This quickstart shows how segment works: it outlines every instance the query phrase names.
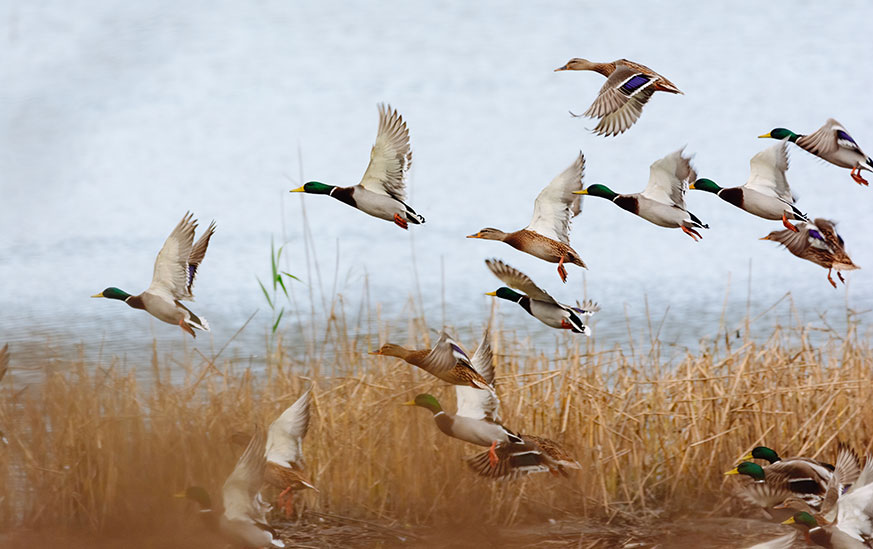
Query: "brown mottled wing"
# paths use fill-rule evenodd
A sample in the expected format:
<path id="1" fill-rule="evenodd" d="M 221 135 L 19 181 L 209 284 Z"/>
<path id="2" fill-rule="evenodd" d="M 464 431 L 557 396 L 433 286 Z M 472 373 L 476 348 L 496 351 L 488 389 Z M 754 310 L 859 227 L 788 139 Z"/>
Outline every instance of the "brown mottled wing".
<path id="1" fill-rule="evenodd" d="M 370 162 L 361 181 L 360 185 L 369 191 L 391 197 L 402 202 L 406 200 L 405 183 L 405 177 L 411 165 L 412 157 L 407 126 L 399 113 L 388 105 L 379 104 L 379 123 L 376 141 L 371 150 Z"/>
<path id="2" fill-rule="evenodd" d="M 860 463 L 856 454 L 848 447 L 840 444 L 833 474 L 827 484 L 827 488 L 821 504 L 821 514 L 828 515 L 830 511 L 836 508 L 838 500 L 842 494 L 844 487 L 850 486 L 858 480 L 861 472 Z"/>
<path id="3" fill-rule="evenodd" d="M 212 221 L 206 231 L 197 241 L 193 246 L 188 259 L 187 275 L 188 273 L 187 288 L 187 299 L 193 301 L 193 295 L 192 291 L 197 271 L 204 258 L 211 236 L 215 233 L 216 226 L 214 221 Z"/>
<path id="4" fill-rule="evenodd" d="M 526 228 L 547 237 L 569 245 L 570 220 L 578 211 L 578 205 L 582 195 L 573 194 L 574 191 L 582 190 L 582 180 L 584 175 L 585 161 L 582 151 L 571 165 L 549 183 L 539 194 L 535 201 L 533 218 Z"/>
<path id="5" fill-rule="evenodd" d="M 421 365 L 422 368 L 438 377 L 448 373 L 459 363 L 472 369 L 473 367 L 469 358 L 457 342 L 450 337 L 444 330 L 440 335 L 439 339 L 428 354 L 423 359 Z"/>
<path id="6" fill-rule="evenodd" d="M 504 283 L 511 288 L 521 291 L 532 299 L 554 304 L 558 304 L 550 295 L 540 288 L 525 274 L 497 259 L 489 259 L 485 261 L 487 266 L 492 272 L 496 276 Z"/>
<path id="7" fill-rule="evenodd" d="M 188 261 L 192 251 L 195 231 L 197 226 L 197 221 L 193 219 L 193 215 L 188 211 L 171 233 L 166 240 L 155 261 L 153 279 L 147 291 L 154 294 L 160 295 L 172 301 L 182 299 L 187 299 L 189 292 L 188 284 L 189 278 Z"/>
<path id="8" fill-rule="evenodd" d="M 9 361 L 8 346 L 7 342 L 0 350 L 0 380 L 1 382 L 6 373 L 8 369 Z"/>
<path id="9" fill-rule="evenodd" d="M 234 469 L 225 482 L 222 490 L 225 517 L 230 520 L 259 520 L 263 513 L 263 509 L 258 496 L 263 482 L 266 460 L 264 456 L 265 439 L 263 428 L 258 424 L 248 445 L 238 461 Z"/>
<path id="10" fill-rule="evenodd" d="M 576 469 L 582 468 L 581 466 L 567 451 L 556 442 L 550 439 L 533 435 L 523 435 L 523 439 L 534 444 L 538 447 L 551 459 L 561 466 Z"/>
<path id="11" fill-rule="evenodd" d="M 652 85 L 656 77 L 626 66 L 619 65 L 616 69 L 607 79 L 595 100 L 583 116 L 601 119 L 593 131 L 599 135 L 613 136 L 624 132 L 636 122 L 641 114 L 643 106 L 647 103 L 655 91 Z"/>
<path id="12" fill-rule="evenodd" d="M 811 153 L 819 156 L 823 156 L 834 153 L 841 146 L 851 149 L 863 154 L 860 148 L 840 123 L 833 119 L 828 119 L 824 125 L 813 133 L 799 137 L 796 141 L 797 145 Z"/>

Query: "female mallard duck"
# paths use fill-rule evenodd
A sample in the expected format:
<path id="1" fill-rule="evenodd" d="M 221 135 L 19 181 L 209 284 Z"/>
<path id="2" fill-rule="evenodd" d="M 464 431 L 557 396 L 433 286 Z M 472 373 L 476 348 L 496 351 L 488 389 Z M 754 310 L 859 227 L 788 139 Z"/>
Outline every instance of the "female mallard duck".
<path id="1" fill-rule="evenodd" d="M 406 204 L 405 178 L 411 164 L 412 157 L 407 126 L 397 111 L 386 105 L 379 104 L 379 123 L 376 141 L 371 150 L 370 162 L 360 183 L 352 187 L 340 187 L 328 185 L 315 181 L 311 181 L 291 191 L 327 195 L 377 218 L 392 221 L 401 228 L 408 229 L 408 223 L 421 224 L 426 220 Z"/>
<path id="2" fill-rule="evenodd" d="M 212 509 L 211 498 L 204 488 L 196 486 L 189 487 L 185 492 L 175 495 L 196 501 L 200 504 L 203 517 L 229 541 L 241 547 L 285 547 L 276 532 L 266 521 L 266 514 L 271 507 L 262 500 L 259 491 L 264 480 L 265 463 L 264 450 L 265 438 L 261 427 L 257 424 L 255 432 L 232 472 L 225 482 L 222 490 L 223 500 L 223 512 Z"/>
<path id="3" fill-rule="evenodd" d="M 413 365 L 450 384 L 457 385 L 465 385 L 489 391 L 494 391 L 489 382 L 482 377 L 474 368 L 469 358 L 460 346 L 444 331 L 432 349 L 410 350 L 398 345 L 389 343 L 384 345 L 378 350 L 369 354 L 373 355 L 397 357 Z"/>
<path id="4" fill-rule="evenodd" d="M 801 135 L 784 128 L 776 128 L 759 138 L 787 139 L 807 151 L 839 167 L 851 169 L 851 177 L 857 184 L 868 185 L 868 183 L 861 175 L 862 170 L 873 171 L 873 160 L 864 153 L 856 142 L 839 122 L 831 118 L 827 120 L 823 126 L 813 133 L 808 135 Z"/>
<path id="5" fill-rule="evenodd" d="M 834 525 L 819 524 L 814 516 L 806 512 L 800 512 L 787 519 L 781 523 L 786 525 L 795 524 L 799 525 L 805 529 L 807 541 L 822 547 L 833 549 L 869 549 L 870 545 L 861 540 L 854 538 L 839 527 Z"/>
<path id="6" fill-rule="evenodd" d="M 582 305 L 577 303 L 577 307 L 573 307 L 559 303 L 547 293 L 539 287 L 525 274 L 497 259 L 489 259 L 484 262 L 492 272 L 496 276 L 508 286 L 486 294 L 517 303 L 529 314 L 541 322 L 551 327 L 559 329 L 568 329 L 575 333 L 581 333 L 590 336 L 591 330 L 580 317 L 585 316 L 590 316 L 600 310 L 596 303 L 588 301 Z M 524 295 L 518 293 L 509 288 L 521 291 Z"/>
<path id="7" fill-rule="evenodd" d="M 213 220 L 206 231 L 195 244 L 194 239 L 197 221 L 192 219 L 193 215 L 189 211 L 170 234 L 156 258 L 152 282 L 148 289 L 138 295 L 132 295 L 114 287 L 110 287 L 91 297 L 115 299 L 123 301 L 133 308 L 142 309 L 164 322 L 178 325 L 193 337 L 197 337 L 193 329 L 209 331 L 209 326 L 205 318 L 199 317 L 182 304 L 180 300 L 193 301 L 192 289 L 197 271 L 204 258 L 210 239 L 216 228 Z"/>
<path id="8" fill-rule="evenodd" d="M 784 141 L 757 154 L 750 160 L 751 174 L 746 183 L 738 187 L 722 188 L 710 179 L 698 179 L 688 187 L 692 189 L 697 189 L 713 193 L 725 201 L 752 214 L 768 220 L 782 220 L 784 226 L 791 231 L 798 231 L 787 219 L 809 221 L 808 217 L 795 207 L 795 200 L 792 194 L 785 175 L 788 165 L 787 145 Z"/>
<path id="9" fill-rule="evenodd" d="M 523 229 L 508 233 L 492 228 L 485 228 L 466 238 L 476 238 L 502 241 L 519 250 L 551 263 L 558 263 L 558 273 L 562 281 L 566 282 L 567 274 L 564 265 L 565 261 L 587 269 L 579 254 L 569 245 L 569 234 L 571 218 L 580 212 L 580 196 L 573 196 L 573 191 L 582 189 L 585 160 L 581 151 L 575 162 L 546 186 L 536 198 L 533 217 L 529 225 Z"/>
<path id="10" fill-rule="evenodd" d="M 836 231 L 834 222 L 826 219 L 817 218 L 811 223 L 798 223 L 798 232 L 784 230 L 772 232 L 760 239 L 774 241 L 784 246 L 793 254 L 828 269 L 827 279 L 835 289 L 837 285 L 831 276 L 831 270 L 836 270 L 840 282 L 846 283 L 840 271 L 861 269 L 854 264 L 846 252 L 843 239 Z"/>
<path id="11" fill-rule="evenodd" d="M 266 442 L 264 481 L 280 490 L 279 503 L 283 508 L 286 516 L 290 518 L 293 506 L 292 497 L 293 492 L 309 488 L 316 489 L 304 474 L 304 462 L 302 450 L 303 439 L 308 431 L 310 416 L 311 387 L 280 415 L 269 427 Z"/>
<path id="12" fill-rule="evenodd" d="M 501 424 L 499 416 L 499 400 L 495 392 L 458 385 L 456 389 L 457 413 L 451 414 L 443 410 L 436 398 L 428 394 L 417 395 L 415 399 L 403 404 L 411 406 L 417 406 L 430 410 L 437 426 L 444 434 L 476 445 L 490 447 L 487 451 L 467 458 L 468 465 L 481 476 L 492 478 L 512 478 L 530 473 L 550 471 L 565 473 L 564 468 L 580 468 L 578 464 L 555 442 L 544 438 L 514 433 Z M 472 361 L 474 368 L 493 386 L 495 379 L 489 335 L 487 329 Z"/>
<path id="13" fill-rule="evenodd" d="M 591 185 L 586 189 L 574 192 L 578 194 L 597 196 L 610 200 L 621 208 L 637 215 L 656 225 L 669 228 L 680 228 L 696 241 L 702 236 L 694 228 L 710 228 L 685 208 L 684 197 L 687 183 L 696 179 L 696 174 L 690 163 L 690 158 L 683 156 L 683 148 L 653 163 L 650 167 L 650 177 L 647 185 L 641 193 L 619 194 L 600 184 Z"/>
<path id="14" fill-rule="evenodd" d="M 585 59 L 573 58 L 566 64 L 554 71 L 577 70 L 588 70 L 598 72 L 608 78 L 594 102 L 582 116 L 601 119 L 593 132 L 599 135 L 612 136 L 622 133 L 631 127 L 638 119 L 643 108 L 656 90 L 676 94 L 683 94 L 670 80 L 643 65 L 623 59 L 608 63 L 595 63 Z"/>

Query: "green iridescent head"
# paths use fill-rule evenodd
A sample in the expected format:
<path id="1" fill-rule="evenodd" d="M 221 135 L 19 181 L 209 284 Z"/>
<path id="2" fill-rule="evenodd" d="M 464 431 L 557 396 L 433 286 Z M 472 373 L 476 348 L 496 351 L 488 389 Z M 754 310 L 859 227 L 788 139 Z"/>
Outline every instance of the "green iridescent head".
<path id="1" fill-rule="evenodd" d="M 499 289 L 493 292 L 486 293 L 486 295 L 495 296 L 499 298 L 518 303 L 524 296 L 518 293 L 507 287 L 500 287 Z"/>
<path id="2" fill-rule="evenodd" d="M 311 181 L 306 183 L 302 186 L 298 188 L 292 190 L 289 192 L 304 192 L 310 194 L 322 194 L 329 195 L 335 187 L 333 186 L 324 184 L 320 182 L 315 181 Z"/>
<path id="3" fill-rule="evenodd" d="M 117 288 L 113 287 L 109 287 L 102 291 L 101 293 L 91 296 L 93 298 L 105 298 L 121 300 L 124 301 L 131 295 Z"/>
<path id="4" fill-rule="evenodd" d="M 767 447 L 762 446 L 758 446 L 753 449 L 746 459 L 752 459 L 750 458 L 767 460 L 771 464 L 781 460 L 780 456 L 773 450 Z"/>
<path id="5" fill-rule="evenodd" d="M 578 194 L 595 196 L 605 198 L 611 201 L 619 195 L 606 186 L 601 184 L 594 184 L 580 191 L 574 191 L 574 194 Z"/>
<path id="6" fill-rule="evenodd" d="M 775 128 L 768 133 L 758 137 L 761 138 L 771 138 L 775 139 L 780 140 L 788 138 L 790 142 L 795 142 L 800 136 L 789 130 L 785 128 Z"/>
<path id="7" fill-rule="evenodd" d="M 705 178 L 700 178 L 693 183 L 688 187 L 691 189 L 701 190 L 717 194 L 722 188 L 713 181 Z"/>
<path id="8" fill-rule="evenodd" d="M 175 494 L 174 497 L 181 498 L 186 498 L 196 502 L 199 504 L 202 510 L 208 510 L 212 509 L 211 498 L 205 488 L 198 486 L 190 486 L 183 492 Z"/>
<path id="9" fill-rule="evenodd" d="M 416 406 L 425 408 L 429 410 L 435 415 L 443 410 L 435 397 L 429 394 L 418 394 L 414 400 L 404 403 L 404 405 L 411 406 Z"/>
<path id="10" fill-rule="evenodd" d="M 750 477 L 757 481 L 763 481 L 765 478 L 765 473 L 761 466 L 749 461 L 746 461 L 741 463 L 736 467 L 725 473 L 725 475 L 742 474 Z"/>
<path id="11" fill-rule="evenodd" d="M 811 529 L 818 526 L 816 519 L 808 512 L 798 512 L 788 519 L 781 524 L 799 524 Z"/>

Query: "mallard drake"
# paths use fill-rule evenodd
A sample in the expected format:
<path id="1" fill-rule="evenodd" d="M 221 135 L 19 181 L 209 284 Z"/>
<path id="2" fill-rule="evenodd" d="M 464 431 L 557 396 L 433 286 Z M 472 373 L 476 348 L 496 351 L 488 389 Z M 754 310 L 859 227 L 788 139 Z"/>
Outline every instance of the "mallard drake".
<path id="1" fill-rule="evenodd" d="M 760 446 L 755 448 L 741 459 L 766 459 L 770 464 L 762 467 L 750 461 L 744 461 L 724 474 L 729 475 L 736 474 L 749 476 L 753 481 L 744 486 L 739 496 L 753 505 L 763 508 L 772 516 L 776 517 L 781 514 L 772 511 L 789 498 L 794 497 L 805 502 L 816 510 L 820 510 L 828 489 L 828 485 L 834 475 L 834 466 L 811 458 L 801 457 L 780 458 L 776 452 L 766 447 Z M 860 470 L 858 466 L 850 466 L 855 455 L 845 447 L 841 447 L 837 459 L 844 472 L 843 481 L 849 484 L 856 479 Z"/>
<path id="2" fill-rule="evenodd" d="M 600 197 L 610 200 L 621 208 L 637 215 L 658 226 L 670 228 L 680 228 L 696 241 L 702 236 L 694 228 L 710 228 L 685 208 L 684 195 L 688 181 L 696 181 L 696 174 L 690 163 L 690 157 L 683 156 L 684 149 L 680 149 L 653 163 L 650 167 L 650 177 L 647 185 L 641 193 L 625 194 L 617 194 L 603 184 L 595 184 L 574 193 Z"/>
<path id="3" fill-rule="evenodd" d="M 797 134 L 785 128 L 776 128 L 765 134 L 758 137 L 763 138 L 787 139 L 807 151 L 839 167 L 851 169 L 851 177 L 857 184 L 868 185 L 868 183 L 861 175 L 862 170 L 873 171 L 873 160 L 864 153 L 856 142 L 839 122 L 831 118 L 820 128 L 813 133 L 808 135 Z"/>
<path id="4" fill-rule="evenodd" d="M 798 231 L 787 219 L 809 221 L 808 217 L 795 207 L 795 199 L 792 194 L 785 175 L 788 165 L 787 145 L 784 141 L 756 154 L 750 161 L 751 174 L 746 183 L 739 187 L 723 188 L 710 179 L 701 178 L 690 184 L 689 188 L 713 193 L 725 201 L 752 214 L 768 220 L 782 220 L 784 226 L 791 231 Z"/>
<path id="5" fill-rule="evenodd" d="M 781 523 L 786 525 L 795 524 L 799 525 L 805 529 L 807 541 L 826 548 L 835 549 L 869 549 L 870 545 L 860 540 L 856 539 L 836 526 L 819 524 L 816 519 L 810 514 L 806 512 L 799 512 Z"/>
<path id="6" fill-rule="evenodd" d="M 123 301 L 133 308 L 142 309 L 161 321 L 179 326 L 193 337 L 196 337 L 194 329 L 209 331 L 209 325 L 205 318 L 199 317 L 181 303 L 182 300 L 193 301 L 192 289 L 197 271 L 204 258 L 210 239 L 217 227 L 212 221 L 206 231 L 195 244 L 194 239 L 197 222 L 189 211 L 177 225 L 166 240 L 155 261 L 153 279 L 148 289 L 138 295 L 132 295 L 115 287 L 110 287 L 91 297 L 115 299 Z"/>
<path id="7" fill-rule="evenodd" d="M 599 306 L 591 301 L 587 301 L 574 307 L 559 303 L 547 293 L 539 287 L 525 274 L 497 259 L 489 259 L 484 262 L 492 272 L 496 276 L 508 286 L 486 294 L 517 303 L 529 314 L 541 322 L 551 327 L 559 329 L 568 329 L 575 333 L 580 333 L 590 336 L 591 330 L 583 321 L 581 317 L 590 316 L 600 310 Z M 521 291 L 524 295 L 518 293 L 509 288 Z"/>
<path id="8" fill-rule="evenodd" d="M 290 191 L 328 195 L 369 215 L 392 222 L 404 229 L 408 229 L 408 223 L 421 224 L 425 222 L 424 217 L 420 216 L 406 202 L 405 178 L 411 165 L 412 157 L 407 126 L 398 112 L 387 105 L 379 104 L 379 124 L 375 143 L 372 147 L 369 164 L 360 183 L 351 187 L 340 187 L 328 185 L 317 181 L 309 181 L 302 186 Z"/>
<path id="9" fill-rule="evenodd" d="M 831 270 L 836 270 L 840 282 L 846 283 L 840 271 L 861 269 L 854 264 L 845 250 L 844 240 L 837 232 L 833 221 L 817 218 L 811 223 L 798 223 L 796 232 L 784 230 L 772 232 L 760 239 L 778 242 L 794 255 L 807 260 L 828 269 L 827 279 L 835 289 L 837 285 L 831 276 Z"/>
<path id="10" fill-rule="evenodd" d="M 276 532 L 266 521 L 266 514 L 271 507 L 262 500 L 259 490 L 263 483 L 266 460 L 264 454 L 265 437 L 261 425 L 256 425 L 255 432 L 232 472 L 223 485 L 223 512 L 213 509 L 210 496 L 204 488 L 195 485 L 176 495 L 190 499 L 200 504 L 202 515 L 213 528 L 217 528 L 224 538 L 238 546 L 247 547 L 285 547 Z"/>
<path id="11" fill-rule="evenodd" d="M 411 350 L 401 346 L 389 343 L 384 345 L 378 350 L 369 354 L 373 355 L 397 357 L 413 365 L 450 384 L 457 385 L 468 385 L 472 387 L 492 391 L 492 387 L 474 368 L 468 356 L 456 341 L 455 341 L 443 330 L 439 339 L 432 349 Z"/>
<path id="12" fill-rule="evenodd" d="M 814 517 L 819 525 L 831 525 L 855 539 L 869 544 L 873 539 L 873 461 L 868 456 L 863 470 L 860 469 L 857 457 L 853 452 L 841 450 L 834 473 L 828 485 L 827 493 L 819 510 L 811 507 L 804 501 L 795 497 L 787 498 L 780 507 L 808 513 Z"/>
<path id="13" fill-rule="evenodd" d="M 562 281 L 566 283 L 567 275 L 564 265 L 565 262 L 587 268 L 579 255 L 569 244 L 569 234 L 571 218 L 580 212 L 580 196 L 574 196 L 572 191 L 582 189 L 585 162 L 584 155 L 580 152 L 574 163 L 555 178 L 540 192 L 535 201 L 533 217 L 528 227 L 509 233 L 493 228 L 486 228 L 466 237 L 502 241 L 519 250 L 551 263 L 558 263 L 558 273 Z"/>
<path id="14" fill-rule="evenodd" d="M 644 65 L 623 59 L 607 63 L 596 63 L 580 58 L 573 58 L 566 64 L 556 69 L 555 72 L 569 70 L 587 70 L 597 72 L 608 78 L 594 102 L 582 116 L 601 119 L 593 131 L 598 135 L 613 136 L 622 133 L 631 127 L 638 119 L 644 106 L 656 90 L 676 94 L 684 94 L 672 82 Z M 571 116 L 580 117 L 571 111 Z"/>
<path id="15" fill-rule="evenodd" d="M 268 430 L 266 442 L 264 481 L 280 490 L 279 504 L 283 507 L 286 517 L 291 517 L 293 492 L 309 488 L 318 490 L 304 474 L 304 460 L 302 450 L 303 439 L 308 431 L 310 416 L 311 388 L 305 391 L 298 399 L 273 421 Z"/>
<path id="16" fill-rule="evenodd" d="M 566 474 L 564 468 L 580 468 L 578 464 L 555 442 L 545 438 L 515 433 L 502 425 L 499 416 L 499 399 L 495 392 L 459 385 L 456 388 L 457 414 L 451 414 L 443 410 L 437 399 L 430 394 L 420 394 L 404 405 L 422 407 L 432 412 L 435 423 L 444 434 L 476 445 L 490 447 L 487 451 L 467 458 L 468 465 L 481 476 L 492 478 L 511 478 L 536 472 L 554 471 Z M 472 360 L 473 367 L 493 386 L 495 380 L 489 334 L 487 330 Z"/>

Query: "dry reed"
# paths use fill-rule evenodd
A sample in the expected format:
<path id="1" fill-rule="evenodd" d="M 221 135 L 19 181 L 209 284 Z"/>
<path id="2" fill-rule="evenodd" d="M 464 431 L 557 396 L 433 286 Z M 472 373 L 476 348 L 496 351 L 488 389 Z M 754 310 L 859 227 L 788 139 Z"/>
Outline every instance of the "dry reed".
<path id="1" fill-rule="evenodd" d="M 0 451 L 0 522 L 4 528 L 71 529 L 98 532 L 148 533 L 156 523 L 173 528 L 191 525 L 191 507 L 169 495 L 193 483 L 205 486 L 216 497 L 240 450 L 229 441 L 232 433 L 258 422 L 267 424 L 310 384 L 314 384 L 314 413 L 305 448 L 309 470 L 320 491 L 303 493 L 296 508 L 362 519 L 396 527 L 452 523 L 516 524 L 547 519 L 612 521 L 661 513 L 718 508 L 728 500 L 723 471 L 752 446 L 764 443 L 784 453 L 832 458 L 838 440 L 848 442 L 861 453 L 870 453 L 873 419 L 870 346 L 850 319 L 846 333 L 818 334 L 815 346 L 806 328 L 778 329 L 764 342 L 723 338 L 669 364 L 661 359 L 656 339 L 648 350 L 630 354 L 619 349 L 598 349 L 584 338 L 563 336 L 551 357 L 497 328 L 492 333 L 504 424 L 515 430 L 551 437 L 565 445 L 584 466 L 568 479 L 542 475 L 515 482 L 489 482 L 473 476 L 461 458 L 482 450 L 440 434 L 427 411 L 398 405 L 419 392 L 431 392 L 452 410 L 455 392 L 400 361 L 367 355 L 372 338 L 347 336 L 336 318 L 321 343 L 308 343 L 303 359 L 290 351 L 279 337 L 272 342 L 266 370 L 256 372 L 234 360 L 218 358 L 182 365 L 153 356 L 149 374 L 75 359 L 65 372 L 46 371 L 43 384 L 24 391 L 5 382 L 0 400 L 0 422 L 11 443 Z M 430 334 L 420 322 L 410 321 L 407 345 L 426 344 Z M 170 383 L 180 369 L 186 371 L 183 382 Z M 380 344 L 389 338 L 389 329 L 383 326 Z"/>

